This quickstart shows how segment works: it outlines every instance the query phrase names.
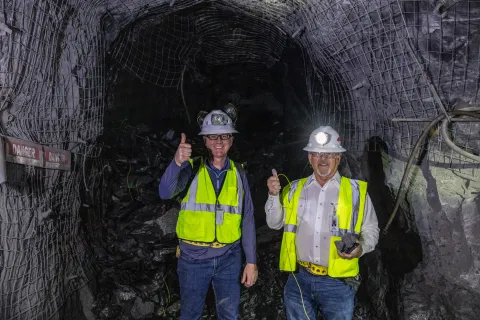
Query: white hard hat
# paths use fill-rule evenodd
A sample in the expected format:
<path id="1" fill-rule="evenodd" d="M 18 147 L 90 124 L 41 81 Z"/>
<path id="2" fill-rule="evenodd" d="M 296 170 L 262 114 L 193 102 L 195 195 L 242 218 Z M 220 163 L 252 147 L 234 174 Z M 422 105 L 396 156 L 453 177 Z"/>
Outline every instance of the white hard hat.
<path id="1" fill-rule="evenodd" d="M 198 135 L 220 134 L 239 133 L 234 128 L 233 122 L 229 115 L 224 112 L 220 110 L 213 110 L 204 117 L 201 126 L 201 131 Z"/>
<path id="2" fill-rule="evenodd" d="M 328 126 L 322 126 L 312 132 L 309 138 L 309 141 L 307 145 L 303 150 L 310 152 L 329 153 L 339 153 L 347 151 L 341 145 L 341 140 L 338 134 L 332 127 Z"/>

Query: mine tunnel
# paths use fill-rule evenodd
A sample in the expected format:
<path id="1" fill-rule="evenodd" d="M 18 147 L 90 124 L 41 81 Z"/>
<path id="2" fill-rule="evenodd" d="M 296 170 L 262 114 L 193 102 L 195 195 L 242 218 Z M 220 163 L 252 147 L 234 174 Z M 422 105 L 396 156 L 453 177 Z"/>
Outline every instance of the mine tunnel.
<path id="1" fill-rule="evenodd" d="M 313 129 L 327 125 L 337 129 L 346 150 L 338 169 L 342 176 L 368 182 L 368 192 L 377 216 L 380 237 L 375 250 L 359 258 L 361 283 L 355 296 L 354 319 L 477 319 L 480 311 L 480 127 L 479 120 L 480 46 L 480 1 L 437 0 L 413 1 L 373 0 L 212 1 L 192 0 L 52 0 L 30 1 L 8 0 L 2 2 L 0 70 L 0 320 L 179 319 L 180 297 L 175 251 L 179 242 L 175 231 L 181 199 L 160 200 L 158 189 L 160 179 L 173 158 L 183 132 L 192 146 L 192 156 L 206 155 L 196 115 L 233 104 L 238 112 L 237 131 L 229 156 L 244 166 L 254 206 L 259 278 L 254 287 L 241 289 L 239 319 L 285 319 L 283 291 L 288 275 L 278 269 L 282 232 L 267 227 L 264 205 L 268 197 L 266 182 L 274 168 L 293 181 L 313 174 L 304 148 Z M 215 298 L 210 288 L 201 319 L 216 319 Z M 281 176 L 283 188 L 289 182 Z"/>

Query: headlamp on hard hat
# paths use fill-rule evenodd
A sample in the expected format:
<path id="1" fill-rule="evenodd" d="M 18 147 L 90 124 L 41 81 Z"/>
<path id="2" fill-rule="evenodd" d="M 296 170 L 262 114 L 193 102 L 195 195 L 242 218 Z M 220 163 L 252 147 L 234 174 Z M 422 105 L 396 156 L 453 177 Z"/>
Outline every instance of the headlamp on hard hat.
<path id="1" fill-rule="evenodd" d="M 212 125 L 224 125 L 228 124 L 228 118 L 224 114 L 220 114 L 216 113 L 218 114 L 212 114 L 211 117 L 211 121 Z"/>
<path id="2" fill-rule="evenodd" d="M 220 134 L 226 134 L 239 133 L 235 130 L 233 122 L 230 115 L 225 112 L 221 110 L 213 110 L 208 113 L 204 111 L 200 112 L 197 118 L 197 122 L 199 123 L 201 130 L 199 135 Z M 232 112 L 234 107 L 232 105 L 229 112 Z"/>
<path id="3" fill-rule="evenodd" d="M 324 145 L 328 143 L 329 137 L 329 135 L 327 133 L 323 132 L 318 132 L 315 136 L 315 138 L 316 142 L 320 144 L 320 145 Z"/>

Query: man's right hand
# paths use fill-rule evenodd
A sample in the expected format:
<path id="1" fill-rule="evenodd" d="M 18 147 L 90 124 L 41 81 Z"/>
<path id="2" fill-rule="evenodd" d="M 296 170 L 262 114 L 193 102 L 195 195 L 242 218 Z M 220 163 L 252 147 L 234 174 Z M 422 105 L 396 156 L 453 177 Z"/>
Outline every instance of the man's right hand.
<path id="1" fill-rule="evenodd" d="M 181 141 L 178 147 L 174 157 L 175 163 L 179 166 L 181 166 L 183 162 L 187 161 L 191 158 L 192 149 L 190 144 L 186 143 L 186 135 L 183 133 L 181 133 Z"/>
<path id="2" fill-rule="evenodd" d="M 272 169 L 272 175 L 267 181 L 267 185 L 269 190 L 269 194 L 274 196 L 279 195 L 281 188 L 280 182 L 276 171 L 275 169 Z"/>

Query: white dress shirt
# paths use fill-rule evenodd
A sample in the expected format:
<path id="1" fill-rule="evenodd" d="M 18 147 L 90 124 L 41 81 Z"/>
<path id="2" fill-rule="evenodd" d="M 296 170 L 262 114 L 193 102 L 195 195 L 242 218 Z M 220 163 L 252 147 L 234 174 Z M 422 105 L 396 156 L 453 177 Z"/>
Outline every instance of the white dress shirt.
<path id="1" fill-rule="evenodd" d="M 318 183 L 313 174 L 308 178 L 301 192 L 299 202 L 306 204 L 303 206 L 299 206 L 297 214 L 296 249 L 297 259 L 302 261 L 311 262 L 317 265 L 328 267 L 331 233 L 330 226 L 334 217 L 334 213 L 338 203 L 339 190 L 341 175 L 337 172 L 323 187 Z M 367 193 L 365 204 L 364 214 L 359 241 L 362 244 L 363 254 L 373 251 L 378 241 L 379 231 L 377 218 L 372 204 L 370 198 Z M 267 224 L 270 228 L 278 230 L 284 226 L 285 218 L 285 211 L 280 202 L 280 197 L 269 195 L 265 207 Z"/>

